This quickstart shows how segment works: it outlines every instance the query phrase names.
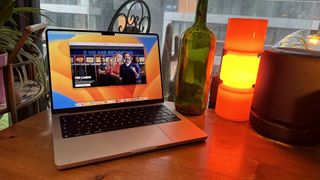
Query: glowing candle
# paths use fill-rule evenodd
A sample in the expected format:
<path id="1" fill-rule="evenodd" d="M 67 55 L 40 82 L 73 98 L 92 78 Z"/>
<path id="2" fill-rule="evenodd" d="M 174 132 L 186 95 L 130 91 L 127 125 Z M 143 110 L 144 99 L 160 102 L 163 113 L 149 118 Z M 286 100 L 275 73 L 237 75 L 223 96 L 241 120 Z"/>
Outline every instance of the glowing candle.
<path id="1" fill-rule="evenodd" d="M 231 88 L 227 86 L 224 86 L 224 84 L 220 84 L 218 88 L 217 100 L 216 107 L 220 107 L 216 109 L 216 113 L 226 119 L 236 121 L 243 121 L 247 119 L 249 119 L 250 108 L 252 100 L 253 94 L 253 88 L 245 89 L 241 89 Z"/>
<path id="2" fill-rule="evenodd" d="M 222 84 L 218 86 L 218 91 L 216 105 L 216 113 L 220 116 L 226 119 L 236 121 L 248 121 L 250 110 L 253 93 L 253 85 L 255 84 L 260 61 L 259 57 L 259 53 L 263 50 L 265 37 L 267 29 L 267 20 L 234 18 L 230 18 L 228 24 L 224 49 L 225 53 L 222 59 L 220 77 Z"/>
<path id="3" fill-rule="evenodd" d="M 255 84 L 256 79 L 260 60 L 257 56 L 256 54 L 251 55 L 243 54 L 233 54 L 229 53 L 224 56 L 223 55 L 222 65 L 220 65 L 224 68 L 222 68 L 220 74 L 220 78 L 225 86 L 242 89 L 245 89 L 252 88 L 252 85 Z"/>

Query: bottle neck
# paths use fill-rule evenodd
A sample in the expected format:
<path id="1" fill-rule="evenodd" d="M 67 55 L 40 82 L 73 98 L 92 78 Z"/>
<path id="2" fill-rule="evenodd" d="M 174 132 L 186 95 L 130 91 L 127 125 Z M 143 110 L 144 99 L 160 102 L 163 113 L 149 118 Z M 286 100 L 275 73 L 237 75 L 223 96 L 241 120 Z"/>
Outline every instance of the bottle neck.
<path id="1" fill-rule="evenodd" d="M 208 0 L 198 0 L 196 13 L 195 18 L 195 24 L 198 25 L 206 26 L 207 14 Z"/>

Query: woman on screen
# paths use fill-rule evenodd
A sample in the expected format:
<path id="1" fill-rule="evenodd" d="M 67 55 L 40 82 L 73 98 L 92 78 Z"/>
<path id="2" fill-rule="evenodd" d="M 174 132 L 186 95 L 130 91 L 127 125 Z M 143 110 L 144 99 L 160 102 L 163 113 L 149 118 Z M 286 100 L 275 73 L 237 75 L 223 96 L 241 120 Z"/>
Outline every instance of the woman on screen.
<path id="1" fill-rule="evenodd" d="M 119 62 L 121 61 L 121 57 L 116 54 L 112 57 L 114 58 L 110 58 L 108 62 L 108 66 L 106 72 L 109 78 L 109 80 L 111 85 L 115 85 L 120 84 L 120 75 L 119 77 L 120 71 L 120 64 Z"/>

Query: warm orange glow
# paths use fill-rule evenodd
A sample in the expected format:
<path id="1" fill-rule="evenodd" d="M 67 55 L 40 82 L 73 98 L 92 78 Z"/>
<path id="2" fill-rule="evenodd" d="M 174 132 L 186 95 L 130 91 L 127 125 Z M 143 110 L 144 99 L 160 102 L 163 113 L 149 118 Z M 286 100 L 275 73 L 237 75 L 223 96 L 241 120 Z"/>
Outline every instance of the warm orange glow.
<path id="1" fill-rule="evenodd" d="M 253 93 L 253 85 L 255 84 L 258 72 L 260 60 L 258 54 L 263 51 L 267 28 L 268 21 L 263 19 L 229 18 L 226 35 L 224 49 L 226 53 L 222 59 L 220 75 L 220 79 L 222 80 L 222 84 L 219 85 L 216 104 L 216 113 L 220 116 L 226 119 L 236 121 L 244 121 L 249 120 L 249 116 Z"/>
<path id="2" fill-rule="evenodd" d="M 234 121 L 246 121 L 249 119 L 249 115 L 252 101 L 253 92 L 253 88 L 252 88 L 245 90 L 241 90 L 230 88 L 227 87 L 222 84 L 220 84 L 218 88 L 218 91 L 216 104 L 216 108 L 215 110 L 216 114 L 226 119 Z"/>
<path id="3" fill-rule="evenodd" d="M 243 89 L 250 89 L 255 84 L 259 66 L 260 59 L 255 55 L 249 55 L 231 54 L 231 53 L 224 56 L 223 56 L 220 75 L 220 79 L 222 80 L 224 85 L 229 87 Z"/>
<path id="4" fill-rule="evenodd" d="M 245 52 L 255 53 L 259 53 L 263 50 L 267 29 L 267 25 L 268 21 L 264 19 L 257 19 L 235 18 L 229 18 L 228 23 L 224 48 L 230 51 Z"/>
<path id="5" fill-rule="evenodd" d="M 319 38 L 317 37 L 311 37 L 309 40 L 309 42 L 316 45 L 319 41 Z"/>

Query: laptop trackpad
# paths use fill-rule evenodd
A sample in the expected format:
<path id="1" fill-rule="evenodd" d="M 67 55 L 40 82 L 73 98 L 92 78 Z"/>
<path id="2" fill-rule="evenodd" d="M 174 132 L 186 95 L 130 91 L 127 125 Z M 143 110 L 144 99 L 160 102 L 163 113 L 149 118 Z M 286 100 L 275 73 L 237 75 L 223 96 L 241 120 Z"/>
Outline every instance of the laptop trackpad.
<path id="1" fill-rule="evenodd" d="M 125 152 L 136 153 L 146 151 L 148 150 L 157 148 L 157 146 L 170 143 L 170 141 L 168 137 L 156 126 L 154 125 L 150 125 L 152 126 L 146 126 L 116 131 L 112 131 L 103 135 L 105 138 L 105 146 L 109 153 Z"/>
<path id="2" fill-rule="evenodd" d="M 54 141 L 55 163 L 59 166 L 76 163 L 88 161 L 89 160 L 91 162 L 120 156 L 123 154 L 132 154 L 146 151 L 150 150 L 155 149 L 160 145 L 171 143 L 169 139 L 156 125 L 151 125 L 149 126 L 145 126 L 114 131 L 85 136 L 75 137 L 77 138 L 57 139 Z"/>

